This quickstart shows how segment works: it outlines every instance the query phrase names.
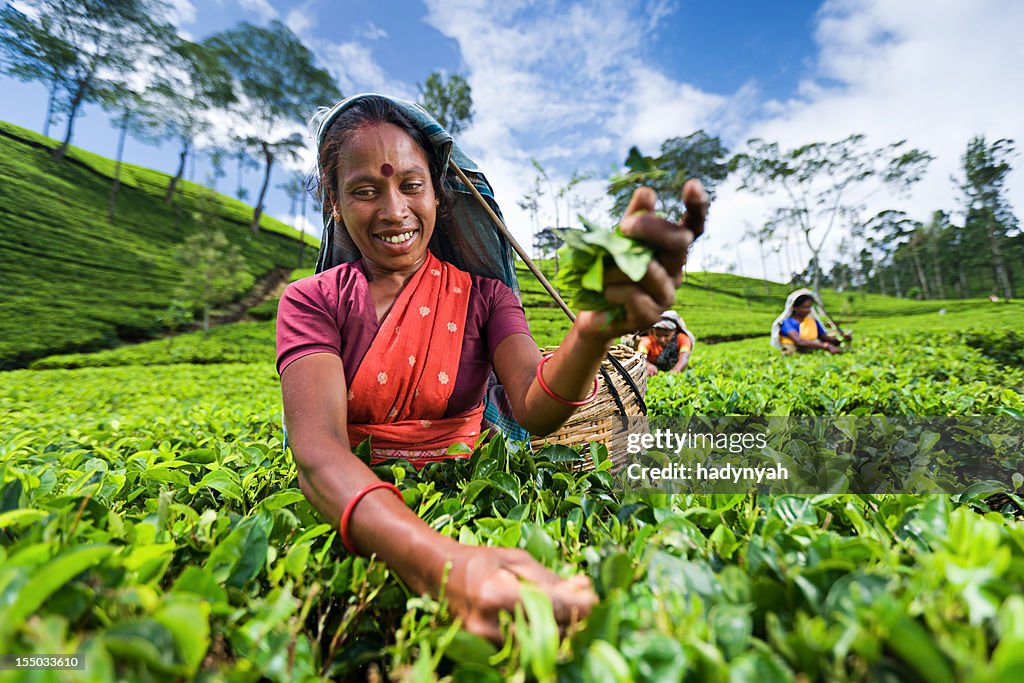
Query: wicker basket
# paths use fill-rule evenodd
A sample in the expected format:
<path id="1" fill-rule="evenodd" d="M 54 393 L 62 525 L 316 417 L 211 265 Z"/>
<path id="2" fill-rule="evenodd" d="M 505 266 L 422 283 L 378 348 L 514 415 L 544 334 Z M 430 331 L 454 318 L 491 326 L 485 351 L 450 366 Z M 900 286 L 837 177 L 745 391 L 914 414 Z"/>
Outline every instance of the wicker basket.
<path id="1" fill-rule="evenodd" d="M 550 443 L 574 446 L 590 442 L 604 443 L 608 449 L 614 470 L 618 470 L 627 458 L 626 444 L 630 431 L 646 432 L 647 428 L 646 410 L 634 391 L 609 360 L 605 359 L 602 365 L 615 390 L 624 410 L 625 416 L 608 387 L 603 374 L 598 376 L 598 394 L 593 401 L 577 410 L 559 430 L 547 436 L 535 436 L 530 440 L 535 450 Z M 641 397 L 646 397 L 647 381 L 645 356 L 627 346 L 617 345 L 609 353 L 618 360 L 638 389 Z M 581 470 L 593 469 L 593 463 L 588 459 L 581 464 Z M 623 429 L 623 416 L 631 418 L 628 422 L 630 430 Z"/>

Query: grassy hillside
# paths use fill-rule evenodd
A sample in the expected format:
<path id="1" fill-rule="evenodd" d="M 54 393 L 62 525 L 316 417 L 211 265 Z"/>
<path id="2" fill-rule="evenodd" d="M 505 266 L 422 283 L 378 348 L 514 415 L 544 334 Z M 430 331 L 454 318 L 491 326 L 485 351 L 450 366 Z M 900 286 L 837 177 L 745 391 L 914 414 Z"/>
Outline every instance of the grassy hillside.
<path id="1" fill-rule="evenodd" d="M 724 274 L 691 273 L 677 294 L 677 307 L 699 339 L 700 352 L 694 356 L 694 362 L 739 351 L 758 363 L 769 361 L 778 354 L 768 345 L 770 325 L 779 313 L 791 288 L 785 285 Z M 206 364 L 273 361 L 276 300 L 268 300 L 248 310 L 248 317 L 254 321 L 214 328 L 208 336 L 197 332 L 91 353 L 58 354 L 35 360 L 29 367 L 40 370 L 134 365 L 143 366 L 183 363 Z M 972 329 L 1015 329 L 1013 321 L 1024 319 L 1024 305 L 1013 303 L 992 304 L 985 300 L 921 301 L 900 300 L 878 295 L 847 294 L 825 291 L 826 304 L 843 326 L 854 330 L 858 340 L 867 335 L 883 338 L 891 333 L 920 332 L 936 335 Z M 524 306 L 533 335 L 540 346 L 558 346 L 570 326 L 568 319 L 523 264 L 517 265 Z M 291 280 L 313 274 L 309 268 L 294 270 Z M 541 262 L 541 269 L 550 276 L 554 268 L 552 263 Z"/>
<path id="2" fill-rule="evenodd" d="M 250 273 L 258 278 L 278 266 L 296 266 L 299 232 L 264 214 L 260 233 L 254 235 L 248 228 L 251 207 L 187 181 L 181 181 L 180 229 L 178 206 L 163 204 L 163 195 L 169 178 L 166 174 L 129 164 L 122 164 L 120 197 L 114 225 L 105 220 L 115 162 L 72 146 L 65 160 L 55 163 L 48 152 L 57 142 L 12 124 L 0 122 L 0 270 L 4 275 L 0 284 L 0 369 L 23 366 L 33 359 L 56 353 L 93 350 L 112 346 L 120 340 L 139 340 L 160 332 L 157 316 L 168 306 L 182 270 L 174 258 L 174 246 L 194 232 L 218 229 L 242 248 Z M 307 265 L 315 256 L 316 247 L 304 249 Z"/>

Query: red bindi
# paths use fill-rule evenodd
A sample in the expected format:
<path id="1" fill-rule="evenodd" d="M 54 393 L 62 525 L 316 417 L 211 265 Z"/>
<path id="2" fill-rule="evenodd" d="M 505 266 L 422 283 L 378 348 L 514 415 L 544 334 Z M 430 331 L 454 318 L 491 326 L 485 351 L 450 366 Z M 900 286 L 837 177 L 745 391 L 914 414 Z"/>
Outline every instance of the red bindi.
<path id="1" fill-rule="evenodd" d="M 384 163 L 381 167 L 381 172 L 383 176 L 388 177 L 392 176 L 394 173 L 394 169 L 392 165 L 388 163 Z"/>

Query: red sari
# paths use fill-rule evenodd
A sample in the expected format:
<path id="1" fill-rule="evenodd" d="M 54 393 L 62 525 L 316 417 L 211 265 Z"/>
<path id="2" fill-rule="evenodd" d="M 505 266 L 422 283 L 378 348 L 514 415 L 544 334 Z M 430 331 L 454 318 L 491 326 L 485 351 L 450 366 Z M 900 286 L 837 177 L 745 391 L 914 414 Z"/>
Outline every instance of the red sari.
<path id="1" fill-rule="evenodd" d="M 354 376 L 348 392 L 348 434 L 353 447 L 370 436 L 374 463 L 393 457 L 408 459 L 418 465 L 446 459 L 449 446 L 461 442 L 471 447 L 480 433 L 484 404 L 452 417 L 443 417 L 454 388 L 461 355 L 471 284 L 471 275 L 439 260 L 428 251 L 426 260 L 402 290 L 384 321 Z"/>

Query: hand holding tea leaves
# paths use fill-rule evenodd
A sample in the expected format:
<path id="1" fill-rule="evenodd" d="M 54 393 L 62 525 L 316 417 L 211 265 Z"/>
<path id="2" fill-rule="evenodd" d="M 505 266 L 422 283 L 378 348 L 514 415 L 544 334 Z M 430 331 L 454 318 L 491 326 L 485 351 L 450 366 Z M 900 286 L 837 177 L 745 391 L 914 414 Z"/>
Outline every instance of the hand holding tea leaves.
<path id="1" fill-rule="evenodd" d="M 690 244 L 703 232 L 708 206 L 708 197 L 699 180 L 692 179 L 683 186 L 683 197 L 687 210 L 679 224 L 658 217 L 655 213 L 656 195 L 651 189 L 644 187 L 635 191 L 621 223 L 612 231 L 604 231 L 584 221 L 585 231 L 566 231 L 566 242 L 559 253 L 564 265 L 557 282 L 570 296 L 570 305 L 581 310 L 577 323 L 585 331 L 597 336 L 609 338 L 647 327 L 657 320 L 664 311 L 672 306 Z"/>
<path id="2" fill-rule="evenodd" d="M 503 611 L 512 613 L 521 599 L 522 581 L 532 584 L 550 600 L 556 625 L 563 631 L 587 616 L 598 599 L 589 578 L 583 574 L 563 579 L 539 563 L 525 550 L 506 548 L 488 548 L 468 546 L 458 546 L 446 591 L 452 610 L 462 618 L 465 629 L 498 644 L 502 642 L 499 613 Z"/>

